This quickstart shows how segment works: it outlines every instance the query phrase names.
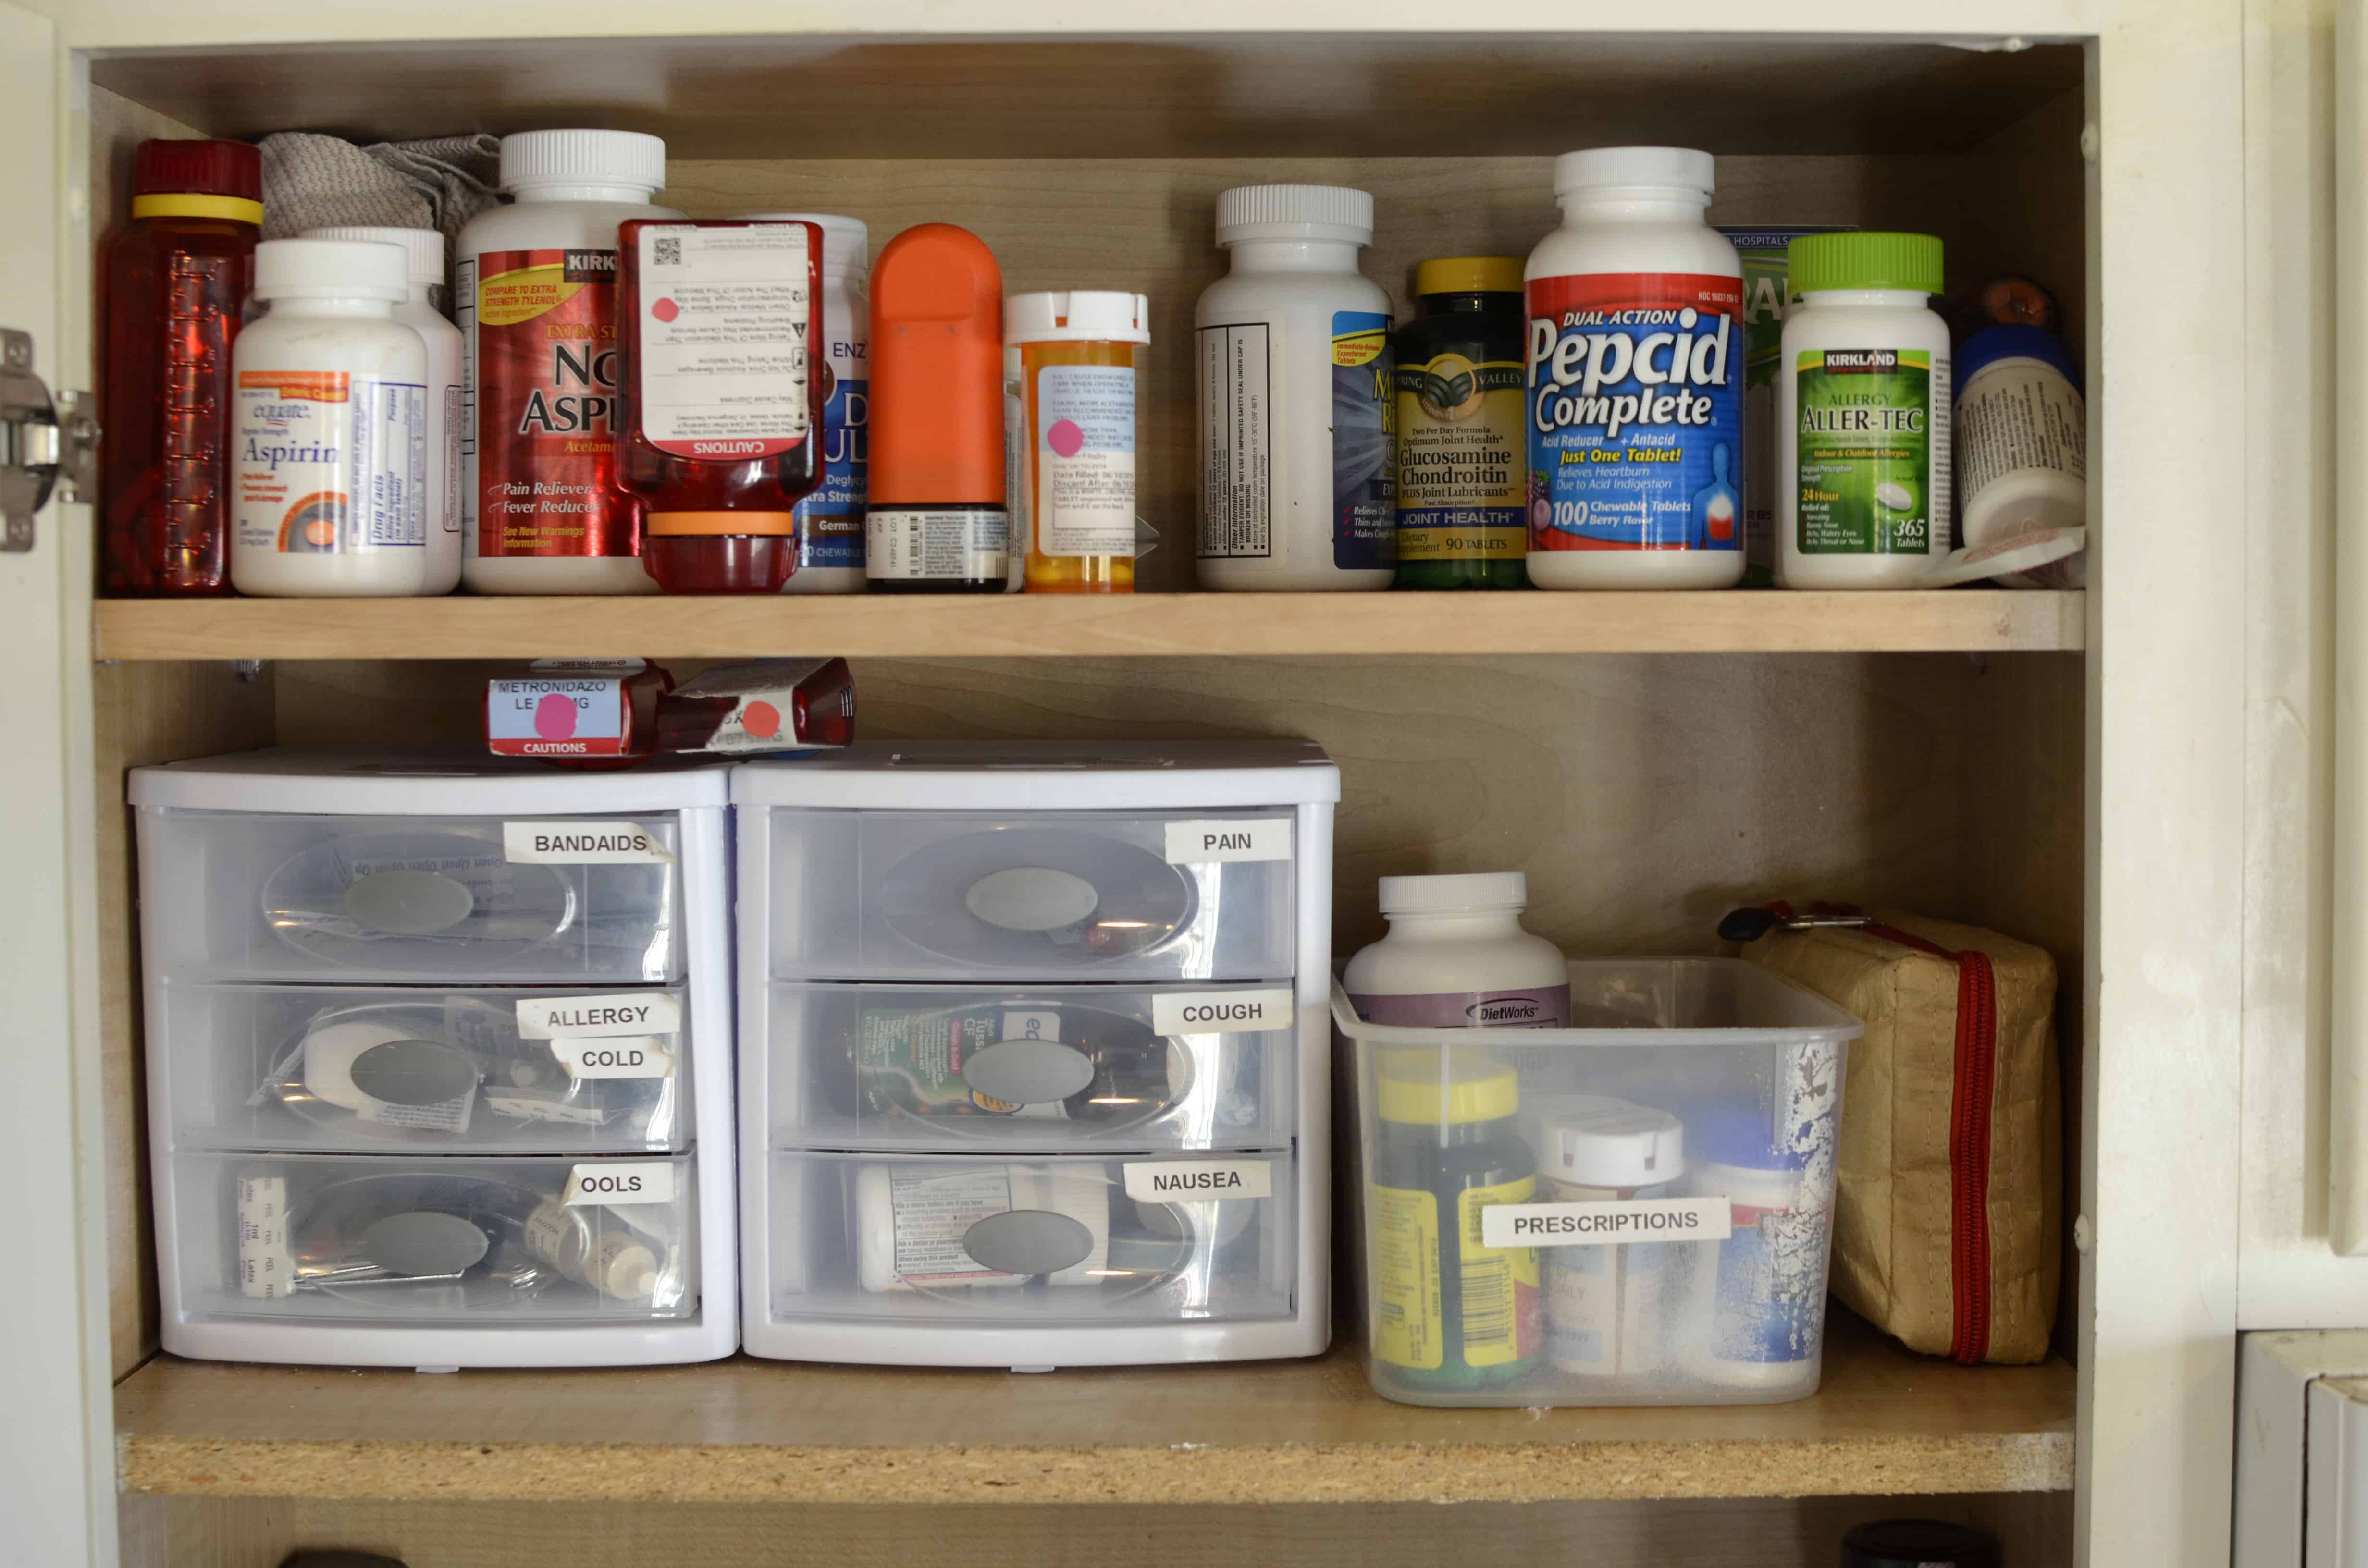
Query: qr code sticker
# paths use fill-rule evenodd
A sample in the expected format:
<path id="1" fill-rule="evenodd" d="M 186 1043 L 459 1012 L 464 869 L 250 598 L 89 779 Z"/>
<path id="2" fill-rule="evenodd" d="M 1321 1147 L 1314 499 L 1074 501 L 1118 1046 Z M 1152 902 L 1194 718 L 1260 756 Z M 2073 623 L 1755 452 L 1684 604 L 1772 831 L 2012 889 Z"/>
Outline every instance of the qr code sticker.
<path id="1" fill-rule="evenodd" d="M 660 236 L 655 239 L 654 253 L 654 264 L 661 266 L 678 266 L 681 262 L 681 240 L 677 237 Z"/>

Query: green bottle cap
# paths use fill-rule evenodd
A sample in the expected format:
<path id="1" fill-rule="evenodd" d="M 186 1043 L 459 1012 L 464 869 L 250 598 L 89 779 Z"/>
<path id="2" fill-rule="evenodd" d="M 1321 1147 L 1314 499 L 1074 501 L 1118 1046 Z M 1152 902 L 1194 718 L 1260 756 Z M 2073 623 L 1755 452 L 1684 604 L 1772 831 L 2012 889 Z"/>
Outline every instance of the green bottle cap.
<path id="1" fill-rule="evenodd" d="M 1792 241 L 1787 251 L 1787 286 L 1793 293 L 1840 290 L 1896 290 L 1938 294 L 1943 291 L 1942 243 L 1937 236 L 1897 233 L 1840 233 L 1801 236 Z"/>

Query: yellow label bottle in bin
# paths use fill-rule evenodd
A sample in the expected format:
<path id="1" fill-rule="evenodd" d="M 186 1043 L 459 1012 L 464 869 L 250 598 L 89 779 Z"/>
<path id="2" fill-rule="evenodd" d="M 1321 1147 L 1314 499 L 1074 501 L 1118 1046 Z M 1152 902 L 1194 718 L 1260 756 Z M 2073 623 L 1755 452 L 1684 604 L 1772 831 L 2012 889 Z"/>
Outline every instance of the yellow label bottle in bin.
<path id="1" fill-rule="evenodd" d="M 1478 1390 L 1514 1381 L 1530 1370 L 1543 1346 L 1539 1261 L 1534 1248 L 1488 1248 L 1482 1244 L 1482 1211 L 1489 1206 L 1531 1201 L 1536 1189 L 1534 1157 L 1516 1129 L 1520 1088 L 1515 1070 L 1480 1047 L 1382 1051 L 1374 1094 L 1380 1125 L 1366 1203 L 1372 1339 L 1383 1377 L 1417 1391 Z"/>

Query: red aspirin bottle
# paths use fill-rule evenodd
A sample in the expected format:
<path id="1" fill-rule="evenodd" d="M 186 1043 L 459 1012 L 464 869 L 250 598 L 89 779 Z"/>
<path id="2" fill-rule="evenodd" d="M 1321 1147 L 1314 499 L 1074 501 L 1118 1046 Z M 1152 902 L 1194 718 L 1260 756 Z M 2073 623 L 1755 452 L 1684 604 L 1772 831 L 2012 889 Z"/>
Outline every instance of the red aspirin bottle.
<path id="1" fill-rule="evenodd" d="M 149 140 L 137 148 L 130 222 L 106 246 L 103 267 L 105 379 L 101 412 L 101 588 L 108 595 L 134 597 L 229 594 L 229 449 L 233 415 L 232 350 L 251 287 L 263 213 L 259 150 L 248 143 L 213 140 Z"/>
<path id="2" fill-rule="evenodd" d="M 618 481 L 646 506 L 643 569 L 670 593 L 775 593 L 796 565 L 795 504 L 821 481 L 823 414 L 829 390 L 811 347 L 821 298 L 822 233 L 818 225 L 803 221 L 635 220 L 620 224 L 619 241 L 620 383 L 623 419 Z"/>

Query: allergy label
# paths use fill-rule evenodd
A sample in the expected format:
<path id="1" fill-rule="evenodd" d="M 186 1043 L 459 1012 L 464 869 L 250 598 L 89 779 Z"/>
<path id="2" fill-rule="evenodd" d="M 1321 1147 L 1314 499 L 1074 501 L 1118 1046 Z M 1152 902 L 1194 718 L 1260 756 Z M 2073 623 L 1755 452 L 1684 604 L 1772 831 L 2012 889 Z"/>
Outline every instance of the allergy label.
<path id="1" fill-rule="evenodd" d="M 563 1202 L 568 1207 L 672 1203 L 676 1194 L 676 1174 L 673 1163 L 663 1161 L 644 1162 L 605 1162 L 574 1165 L 567 1179 Z"/>
<path id="2" fill-rule="evenodd" d="M 516 1002 L 517 1028 L 521 1040 L 546 1040 L 626 1037 L 679 1032 L 680 1001 L 667 993 L 638 993 L 609 995 L 527 998 Z"/>
<path id="3" fill-rule="evenodd" d="M 585 864 L 620 863 L 670 863 L 674 857 L 655 833 L 632 822 L 561 821 L 557 822 L 505 822 L 503 827 L 506 858 L 512 863 Z"/>
<path id="4" fill-rule="evenodd" d="M 1797 482 L 1795 548 L 1804 555 L 1935 555 L 1947 553 L 1951 540 L 1951 460 L 1945 411 L 1950 398 L 1948 358 L 1921 350 L 1871 348 L 1803 351 L 1795 358 Z"/>
<path id="5" fill-rule="evenodd" d="M 1529 548 L 1535 551 L 1594 550 L 1740 550 L 1742 543 L 1742 283 L 1739 278 L 1702 275 L 1600 274 L 1536 278 L 1528 283 Z"/>
<path id="6" fill-rule="evenodd" d="M 1136 1161 L 1124 1165 L 1123 1186 L 1127 1196 L 1138 1202 L 1171 1202 L 1269 1199 L 1272 1195 L 1272 1160 Z"/>
<path id="7" fill-rule="evenodd" d="M 1552 1247 L 1725 1240 L 1731 1234 L 1731 1209 L 1725 1198 L 1712 1197 L 1547 1203 L 1496 1204 L 1482 1210 L 1482 1240 L 1489 1247 Z"/>
<path id="8" fill-rule="evenodd" d="M 1024 372 L 1034 380 L 1030 426 L 1032 430 L 1034 550 L 1048 557 L 1133 557 L 1134 551 L 1135 442 L 1135 370 L 1130 366 L 1055 364 L 1037 368 L 1028 363 L 1030 345 L 1022 347 Z"/>
<path id="9" fill-rule="evenodd" d="M 1333 564 L 1340 570 L 1387 569 L 1395 562 L 1395 400 L 1394 361 L 1389 341 L 1391 317 L 1383 312 L 1335 312 L 1331 322 Z"/>
<path id="10" fill-rule="evenodd" d="M 1272 556 L 1272 426 L 1274 327 L 1265 322 L 1206 326 L 1198 329 L 1201 452 L 1202 501 L 1198 553 L 1201 559 L 1265 559 Z"/>
<path id="11" fill-rule="evenodd" d="M 761 223 L 732 228 L 652 224 L 638 230 L 636 260 L 640 299 L 636 363 L 641 435 L 659 449 L 682 457 L 714 460 L 769 458 L 796 448 L 809 434 L 810 359 L 814 303 L 807 226 L 801 223 Z"/>
<path id="12" fill-rule="evenodd" d="M 1165 993 L 1154 994 L 1154 1030 L 1162 1035 L 1256 1031 L 1286 1028 L 1292 1022 L 1294 996 L 1287 986 L 1245 991 Z"/>
<path id="13" fill-rule="evenodd" d="M 428 462 L 425 386 L 335 371 L 248 370 L 237 374 L 237 433 L 233 467 L 239 548 L 290 555 L 362 555 L 424 547 Z"/>
<path id="14" fill-rule="evenodd" d="M 1216 863 L 1236 861 L 1280 861 L 1291 859 L 1292 845 L 1292 818 L 1177 820 L 1165 824 L 1165 858 L 1169 864 Z"/>

